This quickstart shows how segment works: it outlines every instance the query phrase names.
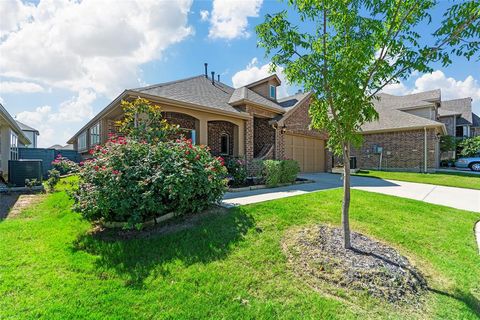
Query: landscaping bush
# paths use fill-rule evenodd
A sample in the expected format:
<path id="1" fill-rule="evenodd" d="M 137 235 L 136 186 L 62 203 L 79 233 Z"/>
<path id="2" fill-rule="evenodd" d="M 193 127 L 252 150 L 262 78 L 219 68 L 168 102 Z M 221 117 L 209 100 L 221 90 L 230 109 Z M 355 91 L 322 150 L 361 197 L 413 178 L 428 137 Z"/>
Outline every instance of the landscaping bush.
<path id="1" fill-rule="evenodd" d="M 72 194 L 74 201 L 74 210 L 81 213 L 88 221 L 127 222 L 129 227 L 133 227 L 145 221 L 173 212 L 178 214 L 198 212 L 219 201 L 226 189 L 226 169 L 223 164 L 223 158 L 213 158 L 206 147 L 193 145 L 190 140 L 161 141 L 153 143 L 127 138 L 113 138 L 103 146 L 97 146 L 91 151 L 92 159 L 84 162 L 79 171 L 80 183 L 78 188 Z"/>
<path id="2" fill-rule="evenodd" d="M 60 175 L 64 175 L 77 172 L 78 170 L 78 164 L 71 160 L 65 157 L 64 157 L 60 154 L 58 154 L 58 155 L 52 163 L 53 168 L 57 170 L 60 174 Z"/>
<path id="3" fill-rule="evenodd" d="M 282 169 L 282 173 L 280 181 L 282 183 L 294 183 L 300 170 L 300 168 L 298 162 L 294 160 L 282 160 L 281 163 Z"/>
<path id="4" fill-rule="evenodd" d="M 226 161 L 226 166 L 228 173 L 228 175 L 233 179 L 233 183 L 232 181 L 233 186 L 239 186 L 244 185 L 247 177 L 247 173 L 245 163 L 246 162 L 242 159 L 235 158 L 231 158 Z"/>
<path id="5" fill-rule="evenodd" d="M 293 160 L 266 160 L 263 162 L 264 166 L 263 173 L 266 186 L 272 187 L 276 186 L 282 183 L 294 183 L 298 174 L 300 170 L 299 166 L 297 162 Z"/>
<path id="6" fill-rule="evenodd" d="M 47 188 L 49 192 L 54 192 L 56 187 L 56 186 L 60 180 L 60 173 L 58 170 L 54 169 L 48 171 L 48 178 L 46 181 Z"/>
<path id="7" fill-rule="evenodd" d="M 479 152 L 480 154 L 480 136 L 469 138 L 463 140 L 459 143 L 460 149 L 461 147 L 460 155 L 464 157 L 471 157 L 476 156 Z"/>

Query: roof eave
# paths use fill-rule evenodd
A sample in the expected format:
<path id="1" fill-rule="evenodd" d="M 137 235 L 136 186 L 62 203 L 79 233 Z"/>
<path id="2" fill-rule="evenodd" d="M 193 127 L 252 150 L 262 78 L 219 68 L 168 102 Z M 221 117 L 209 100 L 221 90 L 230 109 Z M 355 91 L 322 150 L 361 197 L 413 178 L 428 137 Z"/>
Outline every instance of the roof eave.
<path id="1" fill-rule="evenodd" d="M 276 108 L 254 102 L 248 99 L 241 98 L 243 99 L 239 100 L 228 104 L 230 104 L 232 106 L 237 106 L 247 104 L 257 107 L 279 114 L 284 114 L 285 112 L 285 110 L 279 109 L 282 107 Z"/>

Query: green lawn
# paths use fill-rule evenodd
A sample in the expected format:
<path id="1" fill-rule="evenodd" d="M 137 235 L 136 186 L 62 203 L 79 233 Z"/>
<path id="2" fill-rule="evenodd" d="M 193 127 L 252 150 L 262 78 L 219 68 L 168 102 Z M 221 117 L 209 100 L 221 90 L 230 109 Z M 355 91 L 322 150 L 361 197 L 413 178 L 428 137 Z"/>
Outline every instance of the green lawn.
<path id="1" fill-rule="evenodd" d="M 90 225 L 69 210 L 71 202 L 63 191 L 55 193 L 17 217 L 0 221 L 0 318 L 91 319 L 340 319 L 368 318 L 477 319 L 480 315 L 480 261 L 472 229 L 480 214 L 394 197 L 354 190 L 352 194 L 352 228 L 395 246 L 425 274 L 431 291 L 427 296 L 424 308 L 416 313 L 407 306 L 392 307 L 361 294 L 331 288 L 328 292 L 315 292 L 293 275 L 287 267 L 280 245 L 281 238 L 287 229 L 318 223 L 340 224 L 341 190 L 335 189 L 232 209 L 225 213 L 208 215 L 187 229 L 147 238 L 112 242 L 97 239 L 88 234 Z"/>
<path id="2" fill-rule="evenodd" d="M 354 175 L 377 178 L 413 182 L 455 187 L 475 189 L 480 189 L 480 175 L 476 175 L 468 172 L 448 173 L 429 173 L 425 174 L 423 173 L 401 172 L 395 172 L 367 170 L 362 170 Z"/>

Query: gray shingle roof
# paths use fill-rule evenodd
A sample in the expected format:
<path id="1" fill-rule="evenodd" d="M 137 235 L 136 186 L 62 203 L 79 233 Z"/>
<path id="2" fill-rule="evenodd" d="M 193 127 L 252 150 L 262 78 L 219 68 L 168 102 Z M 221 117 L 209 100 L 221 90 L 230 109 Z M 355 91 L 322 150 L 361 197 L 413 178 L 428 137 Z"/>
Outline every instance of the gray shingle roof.
<path id="1" fill-rule="evenodd" d="M 18 136 L 20 140 L 20 142 L 27 145 L 31 143 L 31 141 L 26 137 L 21 129 L 18 124 L 11 116 L 1 103 L 0 104 L 0 117 L 4 119 L 7 123 L 13 130 Z"/>
<path id="2" fill-rule="evenodd" d="M 272 101 L 245 87 L 242 87 L 235 89 L 228 102 L 229 104 L 233 104 L 237 103 L 241 101 L 246 101 L 270 107 L 270 108 L 275 109 L 282 112 L 285 111 L 283 107 Z"/>
<path id="3" fill-rule="evenodd" d="M 17 120 L 16 121 L 22 131 L 30 131 L 37 132 L 38 134 L 38 130 L 31 127 Z"/>
<path id="4" fill-rule="evenodd" d="M 130 91 L 134 91 L 165 98 L 176 100 L 182 102 L 190 103 L 208 107 L 216 108 L 224 111 L 239 112 L 238 110 L 229 104 L 230 97 L 235 90 L 231 87 L 220 82 L 215 81 L 215 84 L 212 84 L 210 79 L 204 78 L 206 77 L 203 75 L 170 82 L 134 89 Z"/>
<path id="5" fill-rule="evenodd" d="M 474 113 L 472 113 L 472 126 L 475 127 L 480 127 L 480 117 L 478 116 Z"/>
<path id="6" fill-rule="evenodd" d="M 282 98 L 277 100 L 279 105 L 281 106 L 287 111 L 297 106 L 298 103 L 302 101 L 305 97 L 309 95 L 309 93 L 301 92 L 294 95 Z"/>
<path id="7" fill-rule="evenodd" d="M 456 111 L 448 110 L 443 107 L 442 107 L 438 109 L 438 113 L 440 117 L 449 116 L 459 115 L 462 114 Z"/>
<path id="8" fill-rule="evenodd" d="M 444 108 L 449 110 L 454 111 L 460 114 L 460 116 L 457 120 L 457 125 L 471 125 L 473 122 L 472 112 L 472 108 L 471 104 L 472 100 L 471 98 L 462 98 L 464 99 L 459 99 L 444 101 L 442 101 L 442 105 L 441 109 Z"/>
<path id="9" fill-rule="evenodd" d="M 440 102 L 441 96 L 440 90 L 432 90 L 424 92 L 402 96 L 396 96 L 384 93 L 380 93 L 377 100 L 374 100 L 374 104 L 379 116 L 379 120 L 364 124 L 361 128 L 362 132 L 367 132 L 391 130 L 395 130 L 424 127 L 435 127 L 433 126 L 443 127 L 442 123 L 406 112 L 401 110 L 431 106 L 434 106 L 434 102 Z"/>
<path id="10" fill-rule="evenodd" d="M 443 124 L 439 122 L 418 116 L 400 110 L 392 109 L 386 109 L 375 107 L 379 115 L 379 119 L 375 121 L 364 124 L 361 128 L 362 132 L 377 131 L 392 130 L 407 129 L 411 128 L 443 126 Z"/>

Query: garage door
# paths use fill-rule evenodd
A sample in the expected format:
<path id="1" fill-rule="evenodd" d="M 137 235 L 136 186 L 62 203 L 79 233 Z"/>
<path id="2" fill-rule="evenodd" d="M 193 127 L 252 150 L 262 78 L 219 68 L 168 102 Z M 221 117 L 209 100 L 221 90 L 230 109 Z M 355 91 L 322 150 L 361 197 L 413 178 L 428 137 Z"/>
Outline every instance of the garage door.
<path id="1" fill-rule="evenodd" d="M 285 152 L 286 158 L 296 160 L 299 164 L 302 172 L 320 172 L 325 171 L 325 140 L 287 134 L 285 136 Z"/>

